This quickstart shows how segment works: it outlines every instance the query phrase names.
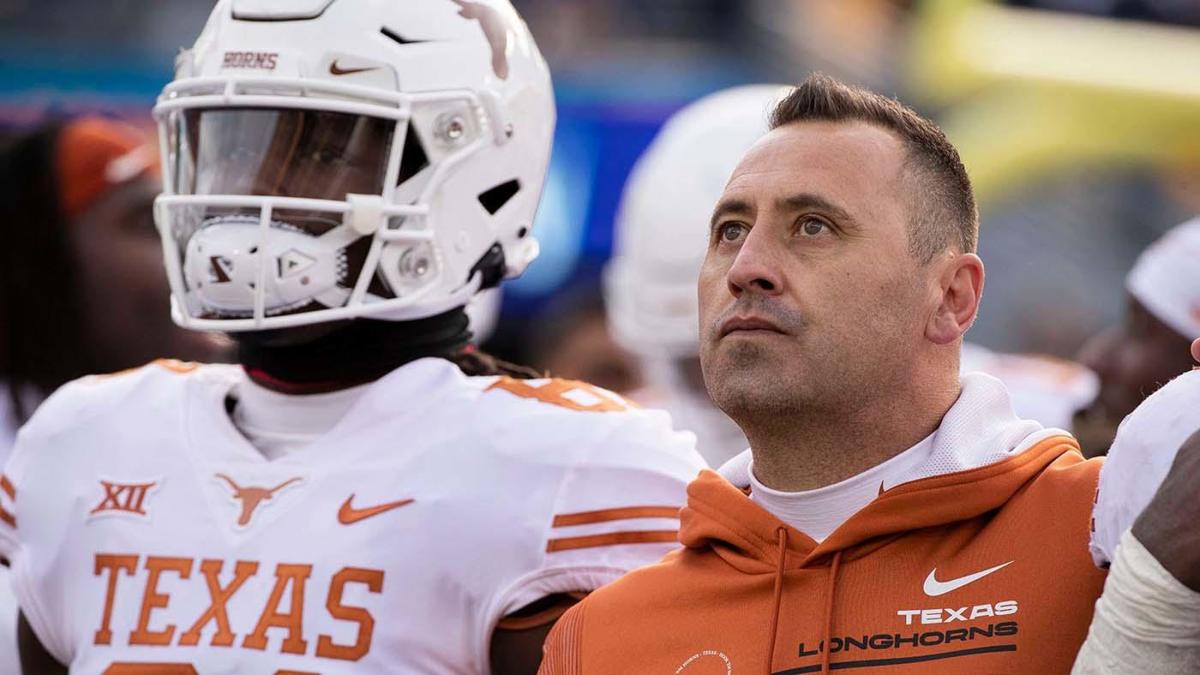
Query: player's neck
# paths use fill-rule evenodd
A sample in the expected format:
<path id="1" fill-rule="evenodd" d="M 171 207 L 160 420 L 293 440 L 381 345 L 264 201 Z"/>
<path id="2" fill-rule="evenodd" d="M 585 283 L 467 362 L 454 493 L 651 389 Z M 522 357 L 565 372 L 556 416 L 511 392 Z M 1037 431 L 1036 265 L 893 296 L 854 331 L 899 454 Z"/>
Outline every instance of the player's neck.
<path id="1" fill-rule="evenodd" d="M 251 382 L 265 389 L 279 393 L 296 396 L 306 396 L 323 394 L 346 390 L 372 382 L 382 377 L 385 373 L 364 375 L 360 378 L 344 378 L 336 380 L 326 381 L 300 382 L 281 379 L 262 369 L 243 365 L 243 369 Z"/>
<path id="2" fill-rule="evenodd" d="M 760 425 L 746 429 L 753 453 L 755 477 L 764 485 L 780 491 L 801 491 L 815 489 L 843 481 L 882 463 L 916 445 L 935 431 L 961 391 L 957 377 L 943 381 L 939 386 L 916 386 L 904 391 L 894 391 L 852 408 L 840 407 L 837 411 L 799 412 L 783 424 Z"/>
<path id="3" fill-rule="evenodd" d="M 374 381 L 410 362 L 427 357 L 449 358 L 467 347 L 470 337 L 466 313 L 460 308 L 437 316 L 415 321 L 397 322 L 366 320 L 352 321 L 325 335 L 312 339 L 294 343 L 275 335 L 238 335 L 239 360 L 252 380 L 263 387 L 284 393 L 301 395 L 323 393 L 354 387 Z"/>

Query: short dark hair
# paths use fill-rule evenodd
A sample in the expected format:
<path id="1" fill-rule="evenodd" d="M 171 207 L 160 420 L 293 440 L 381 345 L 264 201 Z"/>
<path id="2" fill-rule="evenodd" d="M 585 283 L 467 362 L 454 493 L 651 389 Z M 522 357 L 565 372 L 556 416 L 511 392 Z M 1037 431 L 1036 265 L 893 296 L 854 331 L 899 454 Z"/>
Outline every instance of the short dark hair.
<path id="1" fill-rule="evenodd" d="M 913 256 L 925 262 L 954 243 L 964 252 L 975 252 L 978 236 L 978 213 L 969 177 L 957 151 L 937 126 L 897 100 L 865 89 L 845 84 L 831 77 L 817 73 L 809 76 L 776 105 L 769 118 L 769 127 L 774 129 L 793 123 L 808 121 L 861 121 L 881 127 L 894 133 L 906 146 L 908 163 L 914 173 L 913 220 L 909 229 L 909 247 Z"/>

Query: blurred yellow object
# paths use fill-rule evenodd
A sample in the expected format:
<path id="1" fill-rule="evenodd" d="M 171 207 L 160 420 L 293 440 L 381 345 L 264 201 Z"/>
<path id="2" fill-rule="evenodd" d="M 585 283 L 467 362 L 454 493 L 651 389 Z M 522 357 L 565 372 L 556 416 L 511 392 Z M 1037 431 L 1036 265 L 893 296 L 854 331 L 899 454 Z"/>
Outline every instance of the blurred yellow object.
<path id="1" fill-rule="evenodd" d="M 941 124 L 961 152 L 982 204 L 1019 185 L 1066 167 L 1083 163 L 1170 163 L 1200 156 L 1200 30 L 1007 7 L 979 0 L 929 0 L 922 5 L 914 27 L 911 83 L 922 100 L 946 107 Z"/>

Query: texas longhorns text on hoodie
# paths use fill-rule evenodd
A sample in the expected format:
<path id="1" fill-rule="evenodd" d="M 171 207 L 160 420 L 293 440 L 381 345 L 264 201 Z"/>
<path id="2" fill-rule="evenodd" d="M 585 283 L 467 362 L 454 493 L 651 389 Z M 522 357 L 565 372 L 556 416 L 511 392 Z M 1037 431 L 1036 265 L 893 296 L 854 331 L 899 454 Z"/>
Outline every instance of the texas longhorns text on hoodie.
<path id="1" fill-rule="evenodd" d="M 1015 418 L 1001 385 L 989 376 L 967 375 L 962 394 L 933 437 L 934 453 L 904 482 L 882 493 L 819 544 L 754 504 L 741 487 L 710 471 L 690 484 L 680 535 L 684 548 L 593 593 L 561 619 L 548 640 L 541 675 L 589 675 L 639 673 L 698 675 L 823 673 L 842 669 L 885 673 L 1068 673 L 1085 636 L 1105 577 L 1088 556 L 1089 524 L 1101 461 L 1083 459 L 1069 434 Z"/>

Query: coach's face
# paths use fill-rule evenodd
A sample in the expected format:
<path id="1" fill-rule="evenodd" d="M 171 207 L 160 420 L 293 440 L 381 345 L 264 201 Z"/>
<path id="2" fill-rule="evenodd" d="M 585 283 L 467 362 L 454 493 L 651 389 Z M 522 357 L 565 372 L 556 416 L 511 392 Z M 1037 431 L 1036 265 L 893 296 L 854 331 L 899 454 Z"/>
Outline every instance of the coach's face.
<path id="1" fill-rule="evenodd" d="M 701 357 L 706 384 L 715 403 L 744 426 L 748 416 L 802 409 L 812 412 L 867 405 L 892 382 L 904 377 L 919 356 L 925 325 L 937 296 L 931 293 L 927 269 L 909 252 L 908 231 L 912 195 L 902 142 L 886 130 L 861 122 L 801 122 L 778 127 L 760 140 L 735 170 L 713 214 L 708 252 L 699 281 Z"/>

